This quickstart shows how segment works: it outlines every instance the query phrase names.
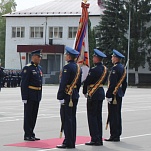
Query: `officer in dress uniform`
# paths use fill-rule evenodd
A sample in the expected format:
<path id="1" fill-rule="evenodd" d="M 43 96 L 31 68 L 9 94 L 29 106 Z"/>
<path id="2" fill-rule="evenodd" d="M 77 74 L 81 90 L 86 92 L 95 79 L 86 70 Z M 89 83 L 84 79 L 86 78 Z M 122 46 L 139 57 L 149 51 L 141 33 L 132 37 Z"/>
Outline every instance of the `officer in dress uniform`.
<path id="1" fill-rule="evenodd" d="M 108 102 L 108 109 L 109 115 L 108 113 L 108 118 L 107 125 L 109 122 L 110 128 L 110 137 L 109 139 L 105 139 L 105 141 L 111 141 L 116 142 L 120 141 L 120 136 L 122 132 L 122 127 L 121 112 L 122 102 L 122 98 L 124 95 L 127 87 L 126 76 L 126 70 L 124 67 L 120 62 L 123 57 L 124 59 L 124 57 L 121 53 L 116 50 L 113 50 L 112 61 L 112 62 L 114 65 L 111 70 L 109 77 L 108 85 L 108 89 L 106 93 L 106 97 Z"/>
<path id="2" fill-rule="evenodd" d="M 41 102 L 42 92 L 42 71 L 40 66 L 39 65 L 41 58 L 41 50 L 36 50 L 31 53 L 32 56 L 31 63 L 26 65 L 23 69 L 21 75 L 21 92 L 22 100 L 24 103 L 24 140 L 27 141 L 33 141 L 40 140 L 40 139 L 35 137 L 34 129 L 35 127 L 37 117 L 39 106 L 40 100 Z"/>
<path id="3" fill-rule="evenodd" d="M 97 49 L 94 49 L 93 62 L 95 66 L 90 69 L 87 77 L 85 81 L 84 80 L 83 93 L 87 99 L 87 113 L 89 129 L 91 140 L 90 142 L 85 143 L 85 145 L 91 145 L 98 146 L 103 145 L 102 138 L 102 107 L 103 101 L 105 98 L 105 93 L 103 88 L 103 84 L 105 84 L 107 77 L 107 69 L 102 63 L 103 58 L 107 57 L 106 56 L 104 53 Z"/>
<path id="4" fill-rule="evenodd" d="M 63 145 L 58 145 L 55 147 L 60 148 L 75 148 L 76 134 L 76 112 L 78 101 L 79 95 L 79 91 L 81 84 L 81 74 L 82 76 L 81 68 L 76 64 L 75 60 L 79 53 L 79 52 L 69 47 L 66 47 L 65 50 L 66 50 L 65 55 L 65 59 L 68 63 L 68 64 L 64 66 L 62 72 L 61 76 L 59 89 L 57 94 L 57 98 L 60 102 L 61 104 L 60 113 L 62 121 L 62 127 L 64 132 L 65 138 L 62 144 Z"/>

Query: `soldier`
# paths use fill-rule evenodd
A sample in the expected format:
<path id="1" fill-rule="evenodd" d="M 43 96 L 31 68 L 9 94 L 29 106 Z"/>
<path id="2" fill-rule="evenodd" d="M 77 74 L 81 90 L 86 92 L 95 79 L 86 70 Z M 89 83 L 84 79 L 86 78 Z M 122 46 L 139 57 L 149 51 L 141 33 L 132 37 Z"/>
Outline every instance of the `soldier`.
<path id="1" fill-rule="evenodd" d="M 17 75 L 17 80 L 18 78 L 17 85 L 19 88 L 20 86 L 21 78 L 21 74 L 20 70 L 18 70 Z"/>
<path id="2" fill-rule="evenodd" d="M 58 145 L 55 147 L 60 148 L 75 148 L 76 134 L 76 112 L 78 101 L 79 95 L 79 91 L 81 84 L 81 75 L 82 75 L 80 67 L 76 64 L 75 60 L 79 53 L 79 52 L 69 47 L 66 47 L 65 58 L 65 60 L 69 63 L 63 67 L 60 84 L 57 96 L 57 99 L 60 101 L 61 105 L 60 112 L 62 123 L 62 130 L 64 130 L 65 138 L 62 144 L 63 145 Z"/>
<path id="3" fill-rule="evenodd" d="M 85 145 L 91 145 L 98 146 L 103 145 L 102 138 L 102 107 L 103 101 L 105 98 L 105 93 L 103 87 L 104 83 L 105 84 L 107 77 L 107 68 L 103 65 L 102 61 L 106 56 L 104 53 L 97 49 L 94 49 L 93 62 L 95 66 L 90 69 L 87 77 L 85 81 L 84 80 L 83 93 L 87 99 L 87 113 L 89 129 L 91 140 L 90 142 L 85 143 Z"/>
<path id="4" fill-rule="evenodd" d="M 26 65 L 23 69 L 21 75 L 21 90 L 22 100 L 24 103 L 24 140 L 27 141 L 33 141 L 40 140 L 40 138 L 36 138 L 35 136 L 34 129 L 36 122 L 39 106 L 40 100 L 41 102 L 42 92 L 42 71 L 40 66 L 39 65 L 41 58 L 40 50 L 36 50 L 31 53 L 32 57 L 31 63 Z"/>
<path id="5" fill-rule="evenodd" d="M 7 76 L 7 87 L 10 88 L 11 86 L 11 78 L 10 71 L 8 69 Z"/>
<path id="6" fill-rule="evenodd" d="M 15 75 L 13 70 L 11 70 L 10 75 L 10 79 L 11 87 L 15 87 Z"/>
<path id="7" fill-rule="evenodd" d="M 1 92 L 1 87 L 3 86 L 2 82 L 3 84 L 4 71 L 3 73 L 4 68 L 0 66 L 0 90 Z"/>
<path id="8" fill-rule="evenodd" d="M 106 98 L 108 102 L 108 112 L 109 112 L 108 116 L 107 125 L 109 122 L 110 128 L 110 137 L 109 139 L 105 139 L 105 141 L 111 141 L 116 142 L 120 141 L 120 136 L 122 132 L 122 127 L 121 112 L 122 102 L 122 98 L 124 95 L 127 87 L 126 76 L 126 70 L 122 64 L 120 62 L 123 57 L 124 59 L 124 57 L 121 53 L 116 50 L 113 50 L 112 61 L 112 62 L 114 65 L 111 70 L 109 77 L 108 85 L 108 89 L 106 93 Z"/>

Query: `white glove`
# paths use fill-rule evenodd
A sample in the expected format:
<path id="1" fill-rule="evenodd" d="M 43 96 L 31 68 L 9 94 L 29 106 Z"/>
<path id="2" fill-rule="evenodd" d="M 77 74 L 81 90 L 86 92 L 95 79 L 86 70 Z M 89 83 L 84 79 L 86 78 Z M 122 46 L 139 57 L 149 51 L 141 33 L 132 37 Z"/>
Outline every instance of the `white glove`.
<path id="1" fill-rule="evenodd" d="M 107 102 L 110 104 L 112 100 L 112 98 L 106 98 Z"/>
<path id="2" fill-rule="evenodd" d="M 60 104 L 63 104 L 64 102 L 64 98 L 63 100 L 59 100 Z"/>
<path id="3" fill-rule="evenodd" d="M 27 100 L 22 100 L 22 102 L 26 104 L 27 102 Z"/>
<path id="4" fill-rule="evenodd" d="M 88 94 L 84 94 L 85 98 L 89 97 L 88 96 Z"/>

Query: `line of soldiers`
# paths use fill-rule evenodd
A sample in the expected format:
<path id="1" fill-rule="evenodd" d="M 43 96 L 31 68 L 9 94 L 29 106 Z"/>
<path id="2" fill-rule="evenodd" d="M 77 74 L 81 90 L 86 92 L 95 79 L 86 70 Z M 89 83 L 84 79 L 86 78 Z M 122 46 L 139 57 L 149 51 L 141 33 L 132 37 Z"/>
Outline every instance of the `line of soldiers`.
<path id="1" fill-rule="evenodd" d="M 117 50 L 113 50 L 112 60 L 113 66 L 109 75 L 107 68 L 103 64 L 103 60 L 106 56 L 104 53 L 97 49 L 94 49 L 93 60 L 94 66 L 90 69 L 83 86 L 83 93 L 86 98 L 87 102 L 87 115 L 90 135 L 91 137 L 91 141 L 84 144 L 87 145 L 99 146 L 103 145 L 102 134 L 102 106 L 105 96 L 108 103 L 108 113 L 107 126 L 109 123 L 110 129 L 110 138 L 104 141 L 119 142 L 120 140 L 120 136 L 122 133 L 122 122 L 121 118 L 122 98 L 124 95 L 127 87 L 126 76 L 126 71 L 125 67 L 120 63 L 121 59 L 125 57 L 119 52 Z M 79 97 L 79 90 L 82 84 L 81 82 L 82 76 L 82 70 L 76 62 L 79 52 L 69 47 L 65 47 L 65 59 L 68 63 L 63 67 L 57 97 L 60 103 L 61 128 L 61 135 L 64 131 L 65 138 L 61 145 L 55 146 L 58 148 L 75 148 L 76 136 L 76 113 Z M 22 101 L 24 104 L 24 141 L 36 141 L 41 139 L 36 136 L 34 130 L 37 118 L 39 106 L 42 96 L 42 69 L 39 64 L 41 60 L 41 50 L 36 50 L 31 53 L 32 58 L 31 62 L 24 67 L 21 73 L 21 89 Z M 106 94 L 103 87 L 106 82 L 108 77 L 108 88 Z"/>
<path id="2" fill-rule="evenodd" d="M 110 127 L 110 138 L 104 140 L 111 142 L 120 142 L 120 136 L 122 133 L 121 106 L 122 108 L 122 98 L 124 95 L 127 87 L 126 76 L 126 70 L 120 62 L 124 57 L 121 53 L 116 50 L 113 50 L 112 60 L 113 66 L 109 75 L 106 66 L 103 65 L 103 58 L 108 57 L 104 53 L 97 49 L 94 49 L 93 59 L 94 67 L 91 68 L 84 82 L 83 89 L 83 93 L 87 100 L 87 117 L 88 121 L 89 131 L 91 138 L 90 142 L 86 142 L 85 145 L 96 146 L 103 146 L 102 133 L 102 109 L 103 101 L 106 97 L 108 104 L 108 116 L 107 123 Z M 73 49 L 66 46 L 65 60 L 69 63 L 63 67 L 62 74 L 59 89 L 57 94 L 57 98 L 61 104 L 60 111 L 61 120 L 62 124 L 61 129 L 61 133 L 64 131 L 65 138 L 61 145 L 57 145 L 56 147 L 65 149 L 75 148 L 76 136 L 76 111 L 79 98 L 79 90 L 81 85 L 80 80 L 81 82 L 81 76 L 82 72 L 77 68 L 79 68 L 75 61 L 79 54 L 76 50 Z M 108 89 L 105 95 L 103 86 L 106 82 L 108 77 Z"/>
<path id="3" fill-rule="evenodd" d="M 3 72 L 3 76 L 1 80 L 1 87 L 9 87 L 7 88 L 14 87 L 19 87 L 20 86 L 21 78 L 21 71 L 19 70 L 10 70 L 4 69 Z"/>

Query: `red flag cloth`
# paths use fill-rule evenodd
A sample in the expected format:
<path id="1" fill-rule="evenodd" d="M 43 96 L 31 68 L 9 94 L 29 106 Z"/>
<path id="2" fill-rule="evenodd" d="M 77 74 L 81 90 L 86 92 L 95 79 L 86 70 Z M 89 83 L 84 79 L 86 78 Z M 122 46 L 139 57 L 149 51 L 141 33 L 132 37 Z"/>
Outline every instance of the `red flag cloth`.
<path id="1" fill-rule="evenodd" d="M 82 10 L 82 14 L 80 18 L 79 25 L 76 36 L 75 47 L 74 45 L 75 50 L 77 50 L 80 54 L 77 60 L 77 63 L 82 64 L 83 64 L 89 67 L 89 53 L 88 38 L 88 9 L 90 4 L 87 4 L 82 2 L 81 4 Z"/>
<path id="2" fill-rule="evenodd" d="M 81 5 L 82 9 L 82 13 L 80 18 L 79 25 L 77 32 L 75 41 L 74 45 L 74 49 L 78 51 L 80 54 L 77 59 L 77 63 L 81 65 L 82 71 L 82 83 L 85 80 L 88 74 L 90 64 L 89 61 L 89 52 L 88 35 L 88 9 L 90 4 L 84 3 L 82 1 Z"/>

